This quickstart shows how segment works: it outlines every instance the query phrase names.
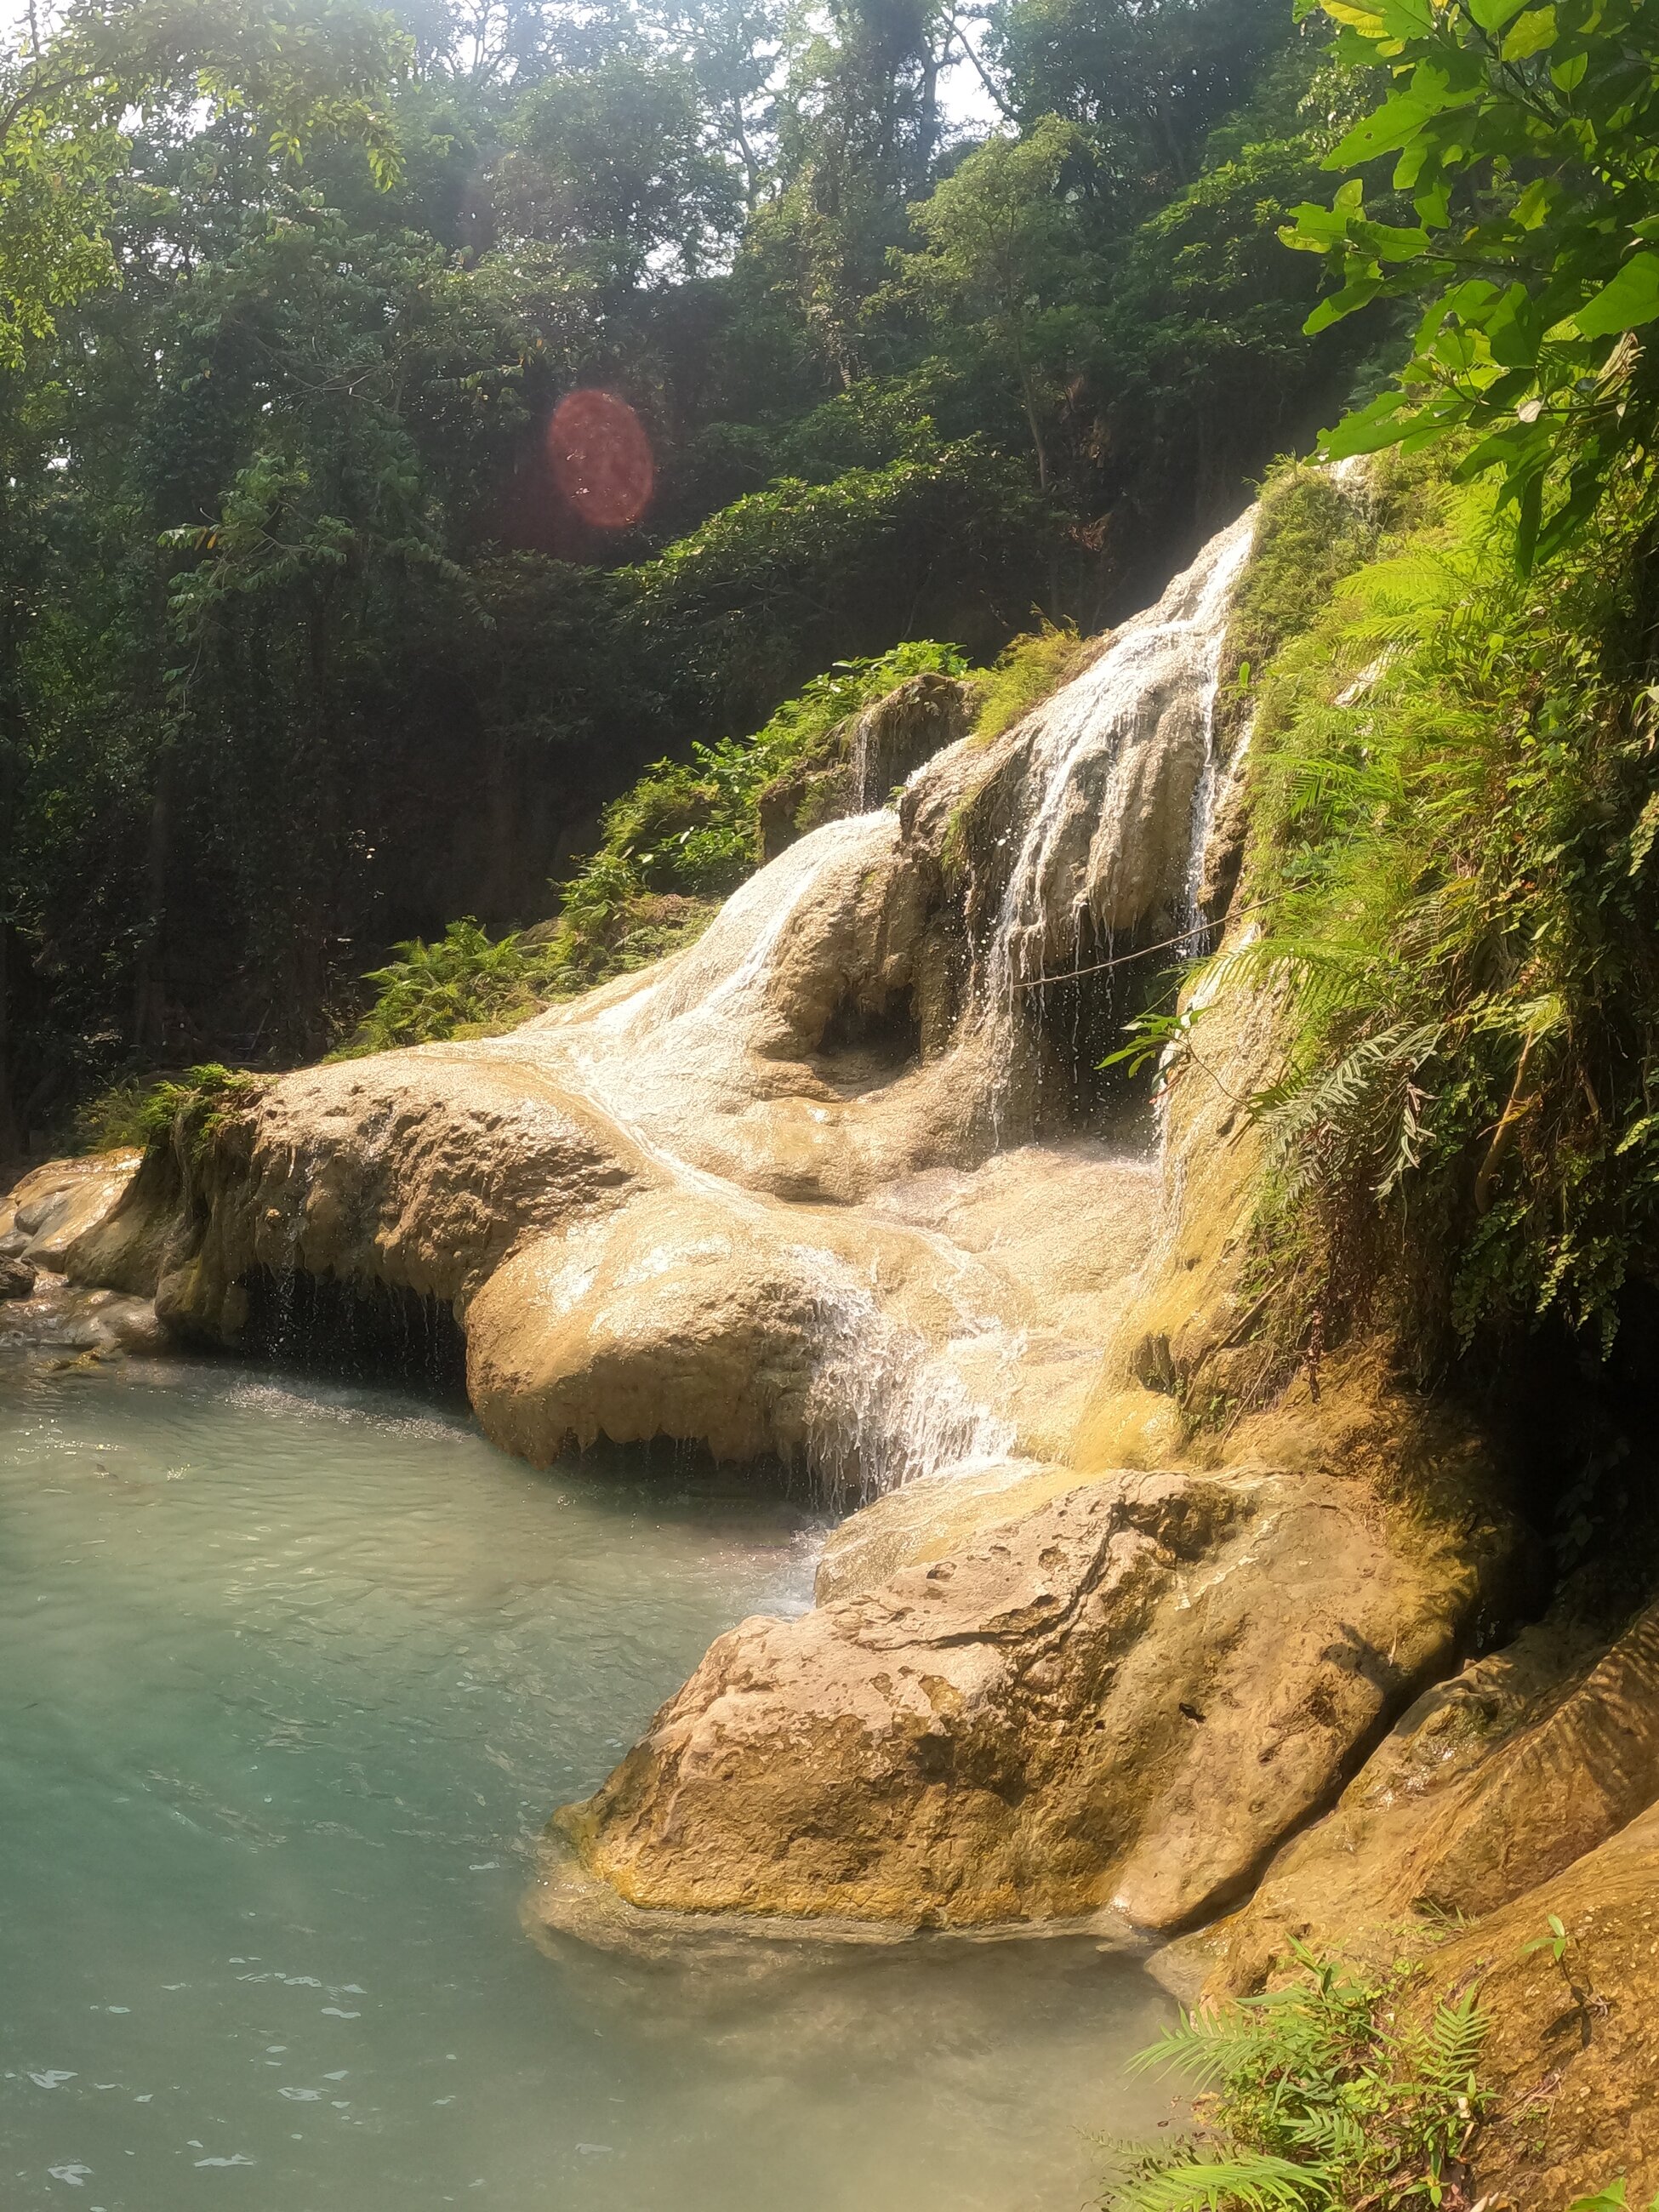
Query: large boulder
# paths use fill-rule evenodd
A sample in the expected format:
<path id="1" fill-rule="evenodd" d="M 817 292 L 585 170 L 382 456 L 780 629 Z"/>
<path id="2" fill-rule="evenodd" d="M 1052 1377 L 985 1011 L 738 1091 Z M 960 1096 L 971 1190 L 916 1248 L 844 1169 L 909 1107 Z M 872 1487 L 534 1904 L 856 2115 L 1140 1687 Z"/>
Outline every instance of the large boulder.
<path id="1" fill-rule="evenodd" d="M 25 1175 L 0 1200 L 0 1249 L 39 1268 L 61 1273 L 70 1250 L 78 1238 L 107 1218 L 121 1200 L 138 1168 L 141 1155 L 133 1150 L 120 1150 L 80 1158 L 51 1161 Z"/>
<path id="2" fill-rule="evenodd" d="M 751 1620 L 724 1637 L 598 1795 L 559 1816 L 558 1833 L 587 1870 L 635 1906 L 968 1925 L 1109 1910 L 1143 1929 L 1177 1929 L 1237 1899 L 1276 1845 L 1326 1800 L 1378 1728 L 1451 1659 L 1479 1605 L 1497 1596 L 1513 1552 L 1509 1533 L 1489 1521 L 1457 1538 L 1382 1517 L 1364 1492 L 1339 1482 L 1237 1469 L 1225 1477 L 1124 1473 L 1083 1482 L 928 1563 L 915 1563 L 794 1621 Z M 544 1894 L 555 1918 L 570 1887 L 562 1873 Z"/>

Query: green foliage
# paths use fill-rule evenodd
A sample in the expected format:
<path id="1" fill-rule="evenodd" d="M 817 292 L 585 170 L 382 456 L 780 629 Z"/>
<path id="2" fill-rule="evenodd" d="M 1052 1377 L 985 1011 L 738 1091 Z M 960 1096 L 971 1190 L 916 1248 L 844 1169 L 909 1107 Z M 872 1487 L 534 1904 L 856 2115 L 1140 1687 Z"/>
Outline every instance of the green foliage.
<path id="1" fill-rule="evenodd" d="M 931 634 L 989 662 L 1037 604 L 1057 630 L 1127 600 L 1304 421 L 1327 354 L 1298 335 L 1318 269 L 1269 247 L 1334 110 L 1312 96 L 1320 46 L 1278 0 L 1011 0 L 980 25 L 950 11 L 511 0 L 482 12 L 426 0 L 404 31 L 362 0 L 79 0 L 0 70 L 0 1150 L 134 1065 L 298 1059 L 322 1048 L 354 974 L 474 913 L 493 945 L 539 915 L 548 873 L 645 764 L 670 751 L 686 769 L 652 823 L 594 861 L 562 936 L 574 982 L 680 943 L 747 861 L 746 798 L 696 788 L 748 773 L 690 754 L 759 724 L 817 670 Z M 656 491 L 637 525 L 605 532 L 561 492 L 544 433 L 559 402 L 585 386 L 627 399 L 651 443 Z M 1001 127 L 977 144 L 940 97 L 969 40 Z M 992 680 L 1012 713 L 1029 696 L 1012 662 Z"/>
<path id="2" fill-rule="evenodd" d="M 134 1075 L 110 1086 L 84 1103 L 76 1113 L 73 1132 L 76 1149 L 88 1153 L 147 1146 L 167 1134 L 183 1115 L 198 1135 L 210 1129 L 229 1107 L 246 1102 L 258 1090 L 258 1078 L 214 1062 L 191 1067 L 178 1077 L 152 1079 Z"/>
<path id="3" fill-rule="evenodd" d="M 1363 507 L 1333 483 L 1328 471 L 1292 465 L 1278 470 L 1264 487 L 1252 556 L 1234 596 L 1223 661 L 1223 681 L 1244 694 L 1283 645 L 1311 626 L 1339 584 L 1375 550 L 1378 532 Z"/>
<path id="4" fill-rule="evenodd" d="M 804 658 L 821 668 L 864 635 L 891 629 L 894 592 L 915 604 L 916 586 L 942 543 L 951 544 L 952 567 L 994 589 L 1034 550 L 1042 536 L 1041 510 L 1019 469 L 974 440 L 941 446 L 933 441 L 879 469 L 852 469 L 820 485 L 788 478 L 734 502 L 629 577 L 638 593 L 636 622 L 645 651 L 673 645 L 680 679 L 731 726 L 796 683 Z"/>
<path id="5" fill-rule="evenodd" d="M 913 211 L 924 250 L 893 257 L 899 288 L 949 313 L 963 313 L 983 326 L 988 343 L 1003 353 L 1018 384 L 1042 485 L 1049 481 L 1046 422 L 1054 406 L 1055 357 L 1063 358 L 1063 329 L 1070 316 L 1064 302 L 1079 252 L 1076 210 L 1060 187 L 1063 171 L 1082 149 L 1079 131 L 1057 116 L 1046 116 L 1020 138 L 994 136 L 970 155 Z"/>
<path id="6" fill-rule="evenodd" d="M 1576 2200 L 1568 2212 L 1627 2212 L 1627 2184 L 1622 2175 L 1606 2188 L 1592 2196 Z M 1659 2212 L 1659 2194 L 1649 2203 L 1646 2212 Z"/>
<path id="7" fill-rule="evenodd" d="M 378 182 L 390 185 L 398 174 L 399 150 L 381 102 L 407 52 L 386 19 L 344 0 L 268 0 L 234 11 L 202 0 L 143 0 L 107 9 L 83 3 L 69 9 L 55 33 L 0 62 L 0 368 L 20 368 L 27 343 L 52 336 L 60 311 L 117 272 L 107 230 L 109 191 L 131 151 L 125 129 L 131 110 L 185 112 L 197 103 L 244 120 L 277 161 L 295 163 L 315 139 L 356 142 L 363 150 Z"/>
<path id="8" fill-rule="evenodd" d="M 615 954 L 655 901 L 716 902 L 738 886 L 761 862 L 758 804 L 764 790 L 793 769 L 844 753 L 849 725 L 857 714 L 919 672 L 964 675 L 967 665 L 954 647 L 918 640 L 869 659 L 840 663 L 783 704 L 752 738 L 693 745 L 690 762 L 659 761 L 605 811 L 602 844 L 564 888 L 556 945 L 566 957 L 573 987 L 613 971 Z M 664 920 L 700 928 L 711 909 L 705 904 L 669 909 Z"/>
<path id="9" fill-rule="evenodd" d="M 1656 703 L 1649 660 L 1654 553 L 1639 486 L 1609 501 L 1595 550 L 1566 548 L 1529 581 L 1516 570 L 1488 495 L 1420 478 L 1402 527 L 1338 586 L 1310 628 L 1282 647 L 1260 685 L 1252 767 L 1255 828 L 1243 894 L 1256 933 L 1225 954 L 1216 981 L 1269 987 L 1280 995 L 1291 1041 L 1285 1077 L 1255 1102 L 1268 1139 L 1269 1182 L 1256 1226 L 1272 1298 L 1267 1382 L 1362 1319 L 1384 1285 L 1424 1372 L 1483 1332 L 1498 1340 L 1554 1312 L 1605 1347 L 1617 1327 L 1625 1282 L 1659 1249 L 1659 1186 L 1650 1169 L 1659 1113 L 1659 887 L 1654 878 Z"/>
<path id="10" fill-rule="evenodd" d="M 1571 1942 L 1564 1923 L 1558 1916 L 1553 1914 L 1548 1917 L 1547 1935 L 1533 1939 L 1522 1947 L 1522 1956 L 1528 1956 L 1541 1950 L 1548 1950 L 1556 1966 L 1563 1966 Z"/>
<path id="11" fill-rule="evenodd" d="M 1115 2212 L 1334 2212 L 1364 2204 L 1382 2212 L 1439 2205 L 1486 2103 L 1476 2068 L 1486 2024 L 1473 1996 L 1437 2006 L 1425 2027 L 1413 2008 L 1408 1967 L 1377 1974 L 1334 1960 L 1320 1960 L 1296 1945 L 1297 1975 L 1285 1986 L 1241 2002 L 1188 2014 L 1136 2063 L 1175 2074 L 1198 2091 L 1201 2132 L 1173 2148 L 1140 2158 L 1105 2199 Z"/>
<path id="12" fill-rule="evenodd" d="M 1453 433 L 1481 432 L 1464 470 L 1497 470 L 1516 519 L 1516 549 L 1523 568 L 1583 526 L 1620 469 L 1640 465 L 1651 443 L 1659 383 L 1636 333 L 1659 315 L 1659 15 L 1647 0 L 1477 0 L 1439 8 L 1407 0 L 1322 0 L 1340 29 L 1338 59 L 1388 73 L 1387 98 L 1347 131 L 1325 166 L 1360 170 L 1393 155 L 1392 189 L 1410 198 L 1415 221 L 1389 222 L 1367 209 L 1363 173 L 1341 185 L 1331 207 L 1305 204 L 1285 234 L 1287 244 L 1334 258 L 1341 284 L 1309 318 L 1312 333 L 1377 299 L 1410 298 L 1423 307 L 1411 354 L 1396 387 L 1348 417 L 1324 442 L 1332 457 L 1400 443 L 1411 451 Z"/>
<path id="13" fill-rule="evenodd" d="M 1045 622 L 1038 630 L 1022 634 L 1012 641 L 991 668 L 977 676 L 978 702 L 973 734 L 980 743 L 989 743 L 1080 670 L 1091 647 L 1080 639 L 1075 627 Z"/>
<path id="14" fill-rule="evenodd" d="M 595 67 L 553 76 L 532 91 L 512 121 L 512 157 L 502 166 L 501 196 L 509 220 L 523 236 L 551 239 L 568 268 L 606 285 L 696 275 L 737 230 L 741 200 L 735 166 L 708 148 L 694 70 L 683 58 L 615 52 L 601 56 Z"/>
<path id="15" fill-rule="evenodd" d="M 374 1002 L 349 1038 L 330 1057 L 348 1058 L 440 1040 L 504 1031 L 544 1008 L 556 992 L 557 969 L 545 948 L 512 933 L 493 941 L 473 917 L 467 917 L 450 922 L 441 939 L 431 944 L 417 939 L 396 945 L 392 961 L 364 977 L 377 993 Z"/>

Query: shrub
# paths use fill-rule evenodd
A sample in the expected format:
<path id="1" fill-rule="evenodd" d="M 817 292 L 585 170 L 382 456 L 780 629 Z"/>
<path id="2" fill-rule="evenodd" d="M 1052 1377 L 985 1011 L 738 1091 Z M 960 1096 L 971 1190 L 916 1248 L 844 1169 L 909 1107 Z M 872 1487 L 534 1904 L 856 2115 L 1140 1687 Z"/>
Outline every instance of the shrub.
<path id="1" fill-rule="evenodd" d="M 1517 571 L 1491 491 L 1456 487 L 1419 462 L 1401 527 L 1378 528 L 1364 565 L 1324 590 L 1324 604 L 1255 682 L 1251 841 L 1242 896 L 1261 935 L 1220 957 L 1224 981 L 1279 993 L 1289 1045 L 1283 1079 L 1254 1102 L 1269 1142 L 1255 1239 L 1265 1319 L 1261 1392 L 1362 1320 L 1380 1293 L 1422 1376 L 1480 1337 L 1491 1350 L 1553 1313 L 1605 1348 L 1615 1331 L 1626 1282 L 1659 1251 L 1659 688 L 1652 681 L 1653 505 L 1648 481 L 1635 475 L 1606 503 L 1595 549 L 1567 549 L 1529 578 Z"/>
<path id="2" fill-rule="evenodd" d="M 1232 2212 L 1232 2207 L 1320 2212 L 1364 2205 L 1377 2212 L 1437 2205 L 1486 2105 L 1475 2068 L 1486 2024 L 1473 1996 L 1437 2006 L 1424 2027 L 1408 2005 L 1409 1967 L 1375 1974 L 1334 1960 L 1321 1960 L 1296 1946 L 1297 1977 L 1287 1986 L 1231 2004 L 1183 2014 L 1177 2026 L 1139 2057 L 1137 2066 L 1175 2073 L 1195 2088 L 1200 2130 L 1182 2143 L 1136 2159 L 1104 2202 L 1118 2212 Z"/>
<path id="3" fill-rule="evenodd" d="M 492 940 L 475 918 L 465 917 L 449 924 L 442 939 L 430 944 L 418 938 L 396 945 L 392 960 L 364 978 L 375 988 L 377 997 L 350 1036 L 331 1057 L 355 1057 L 395 1048 L 511 1028 L 544 1007 L 554 993 L 557 966 L 545 946 L 532 946 L 516 934 Z"/>
<path id="4" fill-rule="evenodd" d="M 76 1110 L 73 1128 L 76 1151 L 86 1152 L 146 1147 L 169 1131 L 180 1112 L 201 1108 L 216 1119 L 227 1105 L 255 1090 L 258 1078 L 215 1062 L 192 1066 L 179 1077 L 128 1077 L 106 1088 Z"/>

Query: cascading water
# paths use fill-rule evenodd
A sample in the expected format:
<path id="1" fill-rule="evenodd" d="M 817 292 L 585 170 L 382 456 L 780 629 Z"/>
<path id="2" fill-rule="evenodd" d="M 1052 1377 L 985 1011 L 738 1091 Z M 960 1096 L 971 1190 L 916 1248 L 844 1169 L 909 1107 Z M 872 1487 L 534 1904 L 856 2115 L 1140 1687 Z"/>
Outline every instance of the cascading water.
<path id="1" fill-rule="evenodd" d="M 861 1242 L 858 1215 L 915 1150 L 873 1164 L 863 1184 L 817 1181 L 835 1145 L 916 1111 L 896 1070 L 867 1094 L 839 1091 L 823 1061 L 824 1024 L 836 1005 L 915 988 L 912 959 L 939 960 L 917 933 L 962 928 L 925 857 L 893 809 L 876 806 L 805 835 L 733 894 L 702 939 L 661 973 L 499 1045 L 544 1062 L 553 1040 L 558 1085 L 585 1096 L 669 1188 L 726 1222 L 747 1251 L 780 1249 L 812 1285 L 799 1451 L 814 1479 L 838 1502 L 1033 1449 L 1005 1411 L 1027 1361 L 1043 1364 L 1042 1395 L 1052 1401 L 1057 1363 L 1089 1362 L 1101 1341 L 1098 1321 L 1083 1316 L 1058 1331 L 1044 1319 L 1053 1287 L 1012 1280 L 996 1255 L 902 1214 L 902 1258 L 893 1270 Z M 1123 626 L 1091 665 L 1012 731 L 994 772 L 1010 862 L 988 945 L 967 978 L 952 1048 L 915 1071 L 919 1087 L 957 1092 L 919 1149 L 945 1160 L 964 1127 L 967 1171 L 977 1172 L 988 1109 L 996 1155 L 1006 1153 L 1001 1098 L 1018 1077 L 1031 1091 L 1040 1060 L 1021 998 L 1055 973 L 1085 972 L 1103 944 L 1152 945 L 1192 927 L 1217 788 L 1214 712 L 1229 606 L 1255 532 L 1249 513 L 1216 537 L 1153 607 Z M 1121 1154 L 1090 1170 L 1047 1152 L 1040 1206 L 1070 1204 L 1085 1171 L 1121 1176 L 1123 1206 L 1142 1208 L 1148 1161 Z M 913 786 L 936 776 L 948 806 L 971 788 L 978 755 L 955 746 L 915 770 Z M 850 768 L 864 798 L 874 775 L 868 730 L 860 726 Z M 1091 1039 L 1082 1033 L 1058 1048 L 1085 1066 Z M 1103 1216 L 1108 1239 L 1121 1241 L 1125 1218 Z M 834 1224 L 810 1209 L 836 1200 Z"/>
<path id="2" fill-rule="evenodd" d="M 919 1336 L 894 1324 L 866 1288 L 854 1282 L 829 1255 L 814 1249 L 809 1256 L 822 1267 L 814 1374 L 809 1397 L 809 1457 L 813 1474 L 836 1502 L 867 1499 L 922 1477 L 1007 1458 L 1014 1452 L 1014 1425 L 975 1401 L 944 1358 L 932 1355 Z"/>
<path id="3" fill-rule="evenodd" d="M 1017 992 L 1076 957 L 1088 931 L 1109 941 L 1130 916 L 1159 915 L 1175 929 L 1188 923 L 1215 793 L 1214 708 L 1231 595 L 1249 551 L 1255 522 L 1254 508 L 1212 539 L 1190 568 L 1175 579 L 1155 606 L 1123 626 L 1093 665 L 1031 717 L 1017 814 L 1026 826 L 1008 877 L 986 967 L 986 989 L 993 1016 L 1006 1019 Z"/>

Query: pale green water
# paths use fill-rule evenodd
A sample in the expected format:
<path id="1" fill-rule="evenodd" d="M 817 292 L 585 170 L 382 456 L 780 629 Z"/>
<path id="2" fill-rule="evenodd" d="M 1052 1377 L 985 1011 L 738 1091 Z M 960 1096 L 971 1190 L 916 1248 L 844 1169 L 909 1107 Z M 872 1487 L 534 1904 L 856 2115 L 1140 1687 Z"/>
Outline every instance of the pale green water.
<path id="1" fill-rule="evenodd" d="M 1119 2063 L 1166 2017 L 1166 2002 L 1135 1967 L 1074 1940 L 991 1946 L 933 1941 L 756 1978 L 730 1966 L 687 1973 L 581 1954 L 557 1965 L 528 1945 L 515 1917 L 538 1827 L 555 1803 L 589 1790 L 719 1630 L 747 1613 L 805 1604 L 817 1532 L 786 1504 L 589 1460 L 541 1477 L 492 1452 L 465 1423 L 401 1396 L 221 1369 L 133 1366 L 118 1372 L 0 1380 L 0 2203 L 125 2212 L 419 2212 L 447 2204 L 533 2212 L 1063 2212 L 1090 2200 L 1100 2160 L 1087 2133 L 1140 2131 L 1167 2107 L 1155 2091 L 1124 2091 Z"/>

